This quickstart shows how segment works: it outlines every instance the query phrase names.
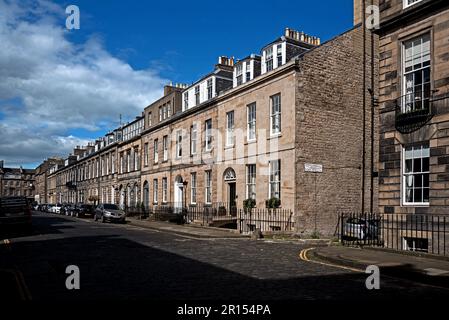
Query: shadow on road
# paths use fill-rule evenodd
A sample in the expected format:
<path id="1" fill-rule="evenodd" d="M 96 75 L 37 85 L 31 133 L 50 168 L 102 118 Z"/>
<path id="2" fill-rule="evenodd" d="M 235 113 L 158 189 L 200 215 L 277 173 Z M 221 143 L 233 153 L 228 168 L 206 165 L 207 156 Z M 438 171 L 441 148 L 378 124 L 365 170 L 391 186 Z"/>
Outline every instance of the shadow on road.
<path id="1" fill-rule="evenodd" d="M 332 273 L 320 271 L 321 266 L 317 266 L 317 276 L 301 276 L 301 265 L 298 260 L 298 271 L 285 279 L 258 279 L 245 272 L 239 273 L 214 265 L 148 246 L 116 236 L 87 236 L 48 240 L 16 242 L 8 257 L 22 272 L 29 290 L 34 300 L 78 300 L 82 299 L 93 300 L 121 299 L 126 300 L 174 300 L 185 301 L 211 299 L 226 300 L 255 300 L 328 299 L 337 300 L 350 299 L 354 300 L 403 298 L 412 299 L 433 299 L 439 297 L 448 296 L 449 291 L 434 288 L 412 287 L 407 290 L 399 286 L 384 286 L 381 290 L 370 291 L 365 288 L 366 275 L 355 273 Z M 81 275 L 81 290 L 66 290 L 65 285 L 67 275 L 65 271 L 68 265 L 75 265 L 79 267 Z M 58 219 L 52 218 L 52 227 L 58 229 Z M 256 267 L 269 269 L 270 265 Z M 247 263 L 255 263 L 249 259 Z"/>
<path id="2" fill-rule="evenodd" d="M 33 224 L 31 228 L 16 227 L 4 226 L 0 227 L 0 239 L 12 239 L 16 238 L 36 235 L 51 234 L 61 234 L 63 229 L 71 229 L 74 227 L 67 224 L 71 223 L 71 221 L 60 217 L 51 215 L 52 216 L 43 215 L 39 214 L 39 219 L 33 218 Z"/>

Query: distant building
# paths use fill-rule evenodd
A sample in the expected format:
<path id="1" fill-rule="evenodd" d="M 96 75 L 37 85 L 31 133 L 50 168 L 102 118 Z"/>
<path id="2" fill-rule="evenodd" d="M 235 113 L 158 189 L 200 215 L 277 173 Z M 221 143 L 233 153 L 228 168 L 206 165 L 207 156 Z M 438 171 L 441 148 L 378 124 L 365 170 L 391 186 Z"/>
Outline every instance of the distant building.
<path id="1" fill-rule="evenodd" d="M 4 167 L 4 161 L 0 161 L 0 196 L 23 196 L 27 197 L 30 201 L 34 201 L 35 191 L 35 170 L 33 169 L 13 168 Z"/>
<path id="2" fill-rule="evenodd" d="M 50 158 L 43 161 L 35 170 L 35 201 L 41 204 L 49 203 L 48 196 L 48 177 L 50 169 L 56 165 L 63 165 L 64 160 L 59 158 Z"/>

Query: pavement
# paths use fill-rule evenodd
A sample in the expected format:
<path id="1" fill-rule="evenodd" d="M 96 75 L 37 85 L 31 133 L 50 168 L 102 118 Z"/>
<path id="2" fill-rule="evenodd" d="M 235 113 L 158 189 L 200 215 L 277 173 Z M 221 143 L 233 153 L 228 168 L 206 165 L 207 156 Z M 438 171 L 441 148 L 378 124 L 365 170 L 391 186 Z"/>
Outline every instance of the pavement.
<path id="1" fill-rule="evenodd" d="M 368 248 L 359 248 L 339 246 L 332 246 L 318 247 L 307 252 L 307 256 L 311 259 L 317 261 L 364 271 L 368 266 L 373 265 L 378 266 L 381 274 L 417 282 L 449 288 L 449 258 L 439 256 L 421 255 L 416 255 L 408 253 L 382 249 Z"/>
<path id="2" fill-rule="evenodd" d="M 204 227 L 192 224 L 177 224 L 168 222 L 147 220 L 142 220 L 137 218 L 129 217 L 127 219 L 128 224 L 141 227 L 146 228 L 168 232 L 177 234 L 199 238 L 221 238 L 225 239 L 236 238 L 248 238 L 248 235 L 243 235 L 239 233 L 235 230 L 210 227 Z"/>

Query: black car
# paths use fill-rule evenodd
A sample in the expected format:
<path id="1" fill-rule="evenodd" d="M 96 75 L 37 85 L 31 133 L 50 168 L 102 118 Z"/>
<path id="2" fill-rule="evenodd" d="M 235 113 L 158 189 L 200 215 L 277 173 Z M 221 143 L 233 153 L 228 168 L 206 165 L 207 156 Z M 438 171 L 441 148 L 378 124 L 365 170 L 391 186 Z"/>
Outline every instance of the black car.
<path id="1" fill-rule="evenodd" d="M 70 209 L 72 205 L 70 204 L 64 204 L 61 206 L 60 213 L 62 215 L 64 215 L 69 216 L 70 214 Z"/>
<path id="2" fill-rule="evenodd" d="M 89 217 L 93 217 L 95 213 L 95 206 L 90 204 L 78 204 L 72 209 L 71 214 L 73 216 L 80 217 L 78 218 L 89 216 Z"/>
<path id="3" fill-rule="evenodd" d="M 28 201 L 25 197 L 0 197 L 0 229 L 5 230 L 19 228 L 24 231 L 31 231 L 31 227 L 32 223 L 31 218 L 31 207 Z"/>

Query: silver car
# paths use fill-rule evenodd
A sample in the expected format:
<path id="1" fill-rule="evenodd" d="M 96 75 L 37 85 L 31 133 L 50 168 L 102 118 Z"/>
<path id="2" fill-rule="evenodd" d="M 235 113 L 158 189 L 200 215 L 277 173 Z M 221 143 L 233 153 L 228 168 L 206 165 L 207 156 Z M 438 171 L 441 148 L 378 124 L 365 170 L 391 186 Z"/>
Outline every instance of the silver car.
<path id="1" fill-rule="evenodd" d="M 344 236 L 348 237 L 362 240 L 369 239 L 377 239 L 379 231 L 379 221 L 375 219 L 355 218 L 350 218 L 345 221 L 344 227 Z"/>
<path id="2" fill-rule="evenodd" d="M 117 205 L 113 204 L 99 204 L 95 210 L 94 219 L 95 221 L 100 220 L 103 222 L 114 222 L 125 223 L 126 219 L 125 216 L 126 216 L 124 211 L 120 209 Z"/>

